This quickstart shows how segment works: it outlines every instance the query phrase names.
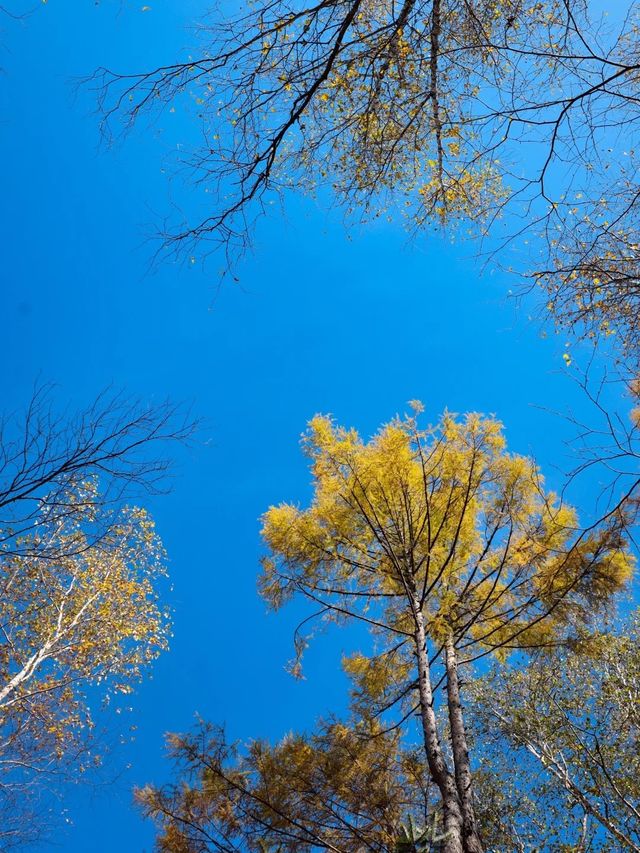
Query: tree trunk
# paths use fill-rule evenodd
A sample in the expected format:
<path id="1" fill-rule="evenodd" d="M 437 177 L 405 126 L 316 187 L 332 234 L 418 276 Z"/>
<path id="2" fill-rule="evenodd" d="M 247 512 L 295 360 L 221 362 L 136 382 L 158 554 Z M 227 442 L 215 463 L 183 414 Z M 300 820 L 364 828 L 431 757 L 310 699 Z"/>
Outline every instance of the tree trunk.
<path id="1" fill-rule="evenodd" d="M 449 634 L 445 643 L 445 660 L 447 676 L 447 695 L 455 778 L 463 818 L 463 844 L 465 853 L 483 853 L 483 847 L 479 836 L 474 810 L 472 780 L 468 748 L 460 695 L 460 690 L 457 667 L 457 655 L 453 635 Z"/>
<path id="2" fill-rule="evenodd" d="M 418 670 L 420 709 L 425 751 L 431 775 L 441 794 L 443 806 L 444 830 L 443 853 L 466 853 L 463 844 L 463 819 L 455 780 L 446 763 L 439 738 L 433 704 L 433 698 L 426 644 L 423 614 L 418 602 L 414 602 L 414 615 L 416 626 L 414 637 Z"/>

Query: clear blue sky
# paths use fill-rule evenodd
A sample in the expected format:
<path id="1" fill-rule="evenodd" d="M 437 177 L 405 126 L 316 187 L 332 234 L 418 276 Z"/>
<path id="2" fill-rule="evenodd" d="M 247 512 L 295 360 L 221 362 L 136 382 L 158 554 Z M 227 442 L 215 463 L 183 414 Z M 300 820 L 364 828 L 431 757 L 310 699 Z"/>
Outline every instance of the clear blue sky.
<path id="1" fill-rule="evenodd" d="M 83 403 L 110 382 L 140 397 L 188 400 L 207 422 L 194 449 L 179 454 L 173 493 L 150 504 L 171 559 L 175 636 L 170 650 L 134 698 L 138 736 L 132 747 L 112 760 L 113 773 L 127 760 L 131 765 L 110 788 L 70 790 L 65 802 L 73 821 L 58 847 L 71 853 L 151 850 L 153 834 L 131 807 L 131 786 L 167 776 L 161 753 L 163 732 L 188 728 L 195 712 L 227 724 L 233 737 L 276 736 L 311 724 L 321 712 L 342 707 L 345 698 L 337 658 L 349 639 L 338 634 L 319 638 L 307 657 L 307 681 L 293 681 L 282 668 L 290 655 L 294 613 L 268 616 L 254 589 L 259 556 L 258 517 L 272 502 L 307 499 L 309 476 L 298 448 L 298 436 L 313 413 L 328 412 L 368 434 L 413 398 L 421 398 L 434 418 L 444 408 L 496 413 L 505 423 L 511 449 L 535 454 L 554 483 L 553 464 L 566 465 L 566 425 L 538 407 L 583 406 L 577 387 L 562 372 L 563 339 L 540 337 L 540 328 L 506 296 L 512 284 L 504 274 L 486 275 L 454 245 L 435 239 L 411 246 L 399 230 L 385 225 L 346 238 L 339 215 L 325 216 L 309 202 L 292 201 L 284 220 L 277 211 L 259 229 L 255 251 L 240 268 L 241 283 L 217 289 L 215 259 L 206 272 L 166 264 L 150 277 L 146 273 L 152 247 L 144 244 L 145 228 L 171 204 L 165 170 L 172 147 L 190 136 L 190 116 L 182 108 L 111 150 L 100 150 L 96 116 L 87 91 L 75 96 L 71 80 L 105 64 L 123 72 L 173 59 L 194 41 L 188 29 L 202 5 L 194 0 L 150 1 L 151 11 L 141 12 L 142 2 L 50 0 L 22 24 L 6 21 L 1 42 L 2 295 L 3 363 L 0 388 L 8 409 L 25 402 L 35 378 L 56 382 L 61 403 Z M 177 191 L 187 202 L 196 191 Z"/>

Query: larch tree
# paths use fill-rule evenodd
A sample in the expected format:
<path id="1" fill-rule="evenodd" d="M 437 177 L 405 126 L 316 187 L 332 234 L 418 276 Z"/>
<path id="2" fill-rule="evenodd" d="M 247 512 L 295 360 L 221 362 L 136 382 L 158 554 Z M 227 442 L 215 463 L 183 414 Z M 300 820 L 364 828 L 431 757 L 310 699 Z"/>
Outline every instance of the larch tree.
<path id="1" fill-rule="evenodd" d="M 78 415 L 55 415 L 47 388 L 35 392 L 25 416 L 4 419 L 0 444 L 0 812 L 2 816 L 1 848 L 18 846 L 51 829 L 48 794 L 55 791 L 60 778 L 78 777 L 96 764 L 102 744 L 94 734 L 94 711 L 103 703 L 129 692 L 167 645 L 170 615 L 160 601 L 160 581 L 167 571 L 164 551 L 146 510 L 127 504 L 127 495 L 160 488 L 169 462 L 152 451 L 156 443 L 186 439 L 194 426 L 169 405 L 146 407 L 117 395 L 102 395 Z"/>
<path id="2" fill-rule="evenodd" d="M 587 0 L 500 0 L 262 0 L 242 6 L 228 18 L 219 10 L 202 21 L 200 42 L 185 60 L 123 74 L 101 68 L 96 76 L 107 120 L 122 113 L 130 124 L 146 111 L 175 105 L 184 94 L 195 104 L 205 143 L 186 157 L 198 183 L 206 186 L 213 206 L 203 220 L 179 225 L 163 235 L 167 249 L 191 253 L 203 239 L 221 243 L 232 252 L 247 245 L 256 216 L 282 191 L 327 189 L 358 219 L 401 212 L 410 228 L 461 225 L 477 236 L 492 234 L 491 249 L 502 256 L 505 243 L 534 246 L 522 270 L 536 279 L 548 294 L 548 308 L 558 323 L 582 336 L 600 338 L 616 334 L 621 355 L 638 365 L 638 97 L 638 8 L 633 2 L 613 5 L 609 18 Z"/>
<path id="3" fill-rule="evenodd" d="M 208 853 L 215 850 L 234 851 L 252 850 L 297 852 L 317 850 L 346 851 L 366 850 L 378 853 L 393 850 L 401 833 L 402 821 L 412 814 L 417 821 L 427 821 L 431 818 L 430 783 L 422 761 L 409 749 L 403 748 L 399 730 L 388 731 L 375 720 L 355 717 L 350 721 L 324 720 L 311 735 L 291 734 L 275 745 L 256 740 L 243 749 L 227 742 L 224 731 L 203 722 L 191 734 L 169 736 L 169 753 L 176 766 L 176 782 L 165 786 L 148 785 L 136 791 L 136 798 L 143 811 L 158 824 L 157 848 L 168 853 Z"/>
<path id="4" fill-rule="evenodd" d="M 485 849 L 476 813 L 467 724 L 463 712 L 463 687 L 458 670 L 488 656 L 505 657 L 510 652 L 562 646 L 570 642 L 629 580 L 634 564 L 624 545 L 625 518 L 618 510 L 594 529 L 579 529 L 575 512 L 545 490 L 540 472 L 530 459 L 507 452 L 500 423 L 474 414 L 460 419 L 446 413 L 434 428 L 420 429 L 416 416 L 393 420 L 368 441 L 324 417 L 314 417 L 304 441 L 313 474 L 313 498 L 307 510 L 286 503 L 270 509 L 264 516 L 263 534 L 270 553 L 265 559 L 259 589 L 272 607 L 278 608 L 298 594 L 314 603 L 314 615 L 325 622 L 362 623 L 374 634 L 372 648 L 344 659 L 344 666 L 354 683 L 352 700 L 359 720 L 384 721 L 384 731 L 406 730 L 418 718 L 421 762 L 434 787 L 442 813 L 444 853 L 478 853 Z M 445 724 L 436 716 L 440 684 L 444 685 Z M 355 850 L 359 847 L 331 843 L 323 849 Z M 299 633 L 296 643 L 301 654 L 307 641 Z"/>

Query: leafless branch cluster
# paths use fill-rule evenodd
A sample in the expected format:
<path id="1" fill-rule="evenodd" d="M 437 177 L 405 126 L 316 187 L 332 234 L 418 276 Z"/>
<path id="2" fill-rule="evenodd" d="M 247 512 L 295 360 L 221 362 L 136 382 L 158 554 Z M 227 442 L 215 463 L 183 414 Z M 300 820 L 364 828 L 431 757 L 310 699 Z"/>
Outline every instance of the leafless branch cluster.
<path id="1" fill-rule="evenodd" d="M 145 405 L 120 393 L 102 392 L 89 407 L 75 414 L 57 412 L 52 403 L 52 388 L 42 385 L 36 389 L 23 416 L 4 416 L 0 421 L 0 553 L 5 555 L 21 551 L 23 541 L 39 521 L 51 524 L 64 519 L 69 509 L 77 510 L 77 499 L 70 508 L 69 495 L 73 487 L 96 478 L 101 482 L 100 508 L 118 505 L 125 496 L 144 490 L 150 493 L 162 491 L 166 486 L 171 462 L 162 449 L 169 442 L 185 442 L 193 433 L 196 424 L 180 407 L 167 402 L 156 405 Z"/>

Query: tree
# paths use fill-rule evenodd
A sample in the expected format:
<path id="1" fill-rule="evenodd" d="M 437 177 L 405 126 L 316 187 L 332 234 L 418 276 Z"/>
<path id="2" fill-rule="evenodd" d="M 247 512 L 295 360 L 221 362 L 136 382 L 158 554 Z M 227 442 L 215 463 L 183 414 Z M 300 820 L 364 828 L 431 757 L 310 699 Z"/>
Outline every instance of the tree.
<path id="1" fill-rule="evenodd" d="M 189 736 L 169 736 L 169 751 L 177 766 L 177 783 L 158 788 L 150 785 L 136 791 L 136 798 L 145 813 L 159 824 L 158 850 L 197 853 L 215 850 L 231 851 L 269 849 L 284 851 L 336 850 L 391 850 L 397 838 L 401 818 L 413 807 L 420 814 L 429 813 L 429 786 L 421 762 L 401 747 L 398 731 L 386 732 L 376 721 L 358 719 L 346 725 L 339 721 L 321 721 L 312 735 L 289 735 L 273 747 L 262 741 L 252 743 L 243 751 L 227 743 L 223 731 L 202 722 Z"/>
<path id="2" fill-rule="evenodd" d="M 480 236 L 489 231 L 496 239 L 494 250 L 502 257 L 505 244 L 519 239 L 536 247 L 525 268 L 549 292 L 549 309 L 559 323 L 581 335 L 600 337 L 618 332 L 622 352 L 637 366 L 637 247 L 638 9 L 631 2 L 610 25 L 599 19 L 588 1 L 542 0 L 535 2 L 480 0 L 319 0 L 315 2 L 265 1 L 248 4 L 231 19 L 206 19 L 201 45 L 186 59 L 137 73 L 96 72 L 106 119 L 123 113 L 130 122 L 187 94 L 195 101 L 205 143 L 189 160 L 197 181 L 206 183 L 216 206 L 203 221 L 181 225 L 163 235 L 167 249 L 192 251 L 204 239 L 219 242 L 232 251 L 246 246 L 254 221 L 271 198 L 287 189 L 313 190 L 326 187 L 356 217 L 365 219 L 400 210 L 411 228 L 458 223 Z M 496 228 L 504 213 L 507 231 Z"/>
<path id="3" fill-rule="evenodd" d="M 54 790 L 58 776 L 86 771 L 98 760 L 92 734 L 92 707 L 129 691 L 167 644 L 169 615 L 159 601 L 158 581 L 165 573 L 165 554 L 146 511 L 123 502 L 132 487 L 158 490 L 168 462 L 149 453 L 155 442 L 187 439 L 193 427 L 169 404 L 147 409 L 120 396 L 101 395 L 91 407 L 74 417 L 54 415 L 45 388 L 35 392 L 25 417 L 4 420 L 0 446 L 0 801 L 3 818 L 2 849 L 21 844 L 41 831 L 47 791 Z M 41 820 L 27 818 L 32 809 Z"/>
<path id="4" fill-rule="evenodd" d="M 360 720 L 385 720 L 389 731 L 409 726 L 418 717 L 421 761 L 437 792 L 443 817 L 443 853 L 475 853 L 484 849 L 477 818 L 459 669 L 489 655 L 561 645 L 570 641 L 629 579 L 634 564 L 623 542 L 626 519 L 618 509 L 595 529 L 579 530 L 575 512 L 544 490 L 541 476 L 531 459 L 507 453 L 500 423 L 472 414 L 461 420 L 446 413 L 434 428 L 420 429 L 416 417 L 399 418 L 384 426 L 369 443 L 325 417 L 314 417 L 303 444 L 311 460 L 314 494 L 308 510 L 285 504 L 270 509 L 264 516 L 263 536 L 271 554 L 265 558 L 259 588 L 274 609 L 298 594 L 314 603 L 315 615 L 326 622 L 359 622 L 371 629 L 376 647 L 345 659 L 344 667 L 354 681 L 353 706 Z M 446 683 L 447 730 L 436 715 L 437 687 Z M 296 644 L 300 655 L 307 641 L 299 632 Z M 332 843 L 324 849 L 355 850 Z M 216 813 L 206 812 L 215 825 Z"/>
<path id="5" fill-rule="evenodd" d="M 488 677 L 477 682 L 473 708 L 482 745 L 482 778 L 487 790 L 487 826 L 492 826 L 496 842 L 492 849 L 513 851 L 513 838 L 522 839 L 522 850 L 526 843 L 542 847 L 564 833 L 573 836 L 582 851 L 597 843 L 597 850 L 640 850 L 640 751 L 640 624 L 637 612 L 614 631 L 604 631 L 589 638 L 578 647 L 551 658 L 541 655 L 522 668 L 498 667 Z"/>

